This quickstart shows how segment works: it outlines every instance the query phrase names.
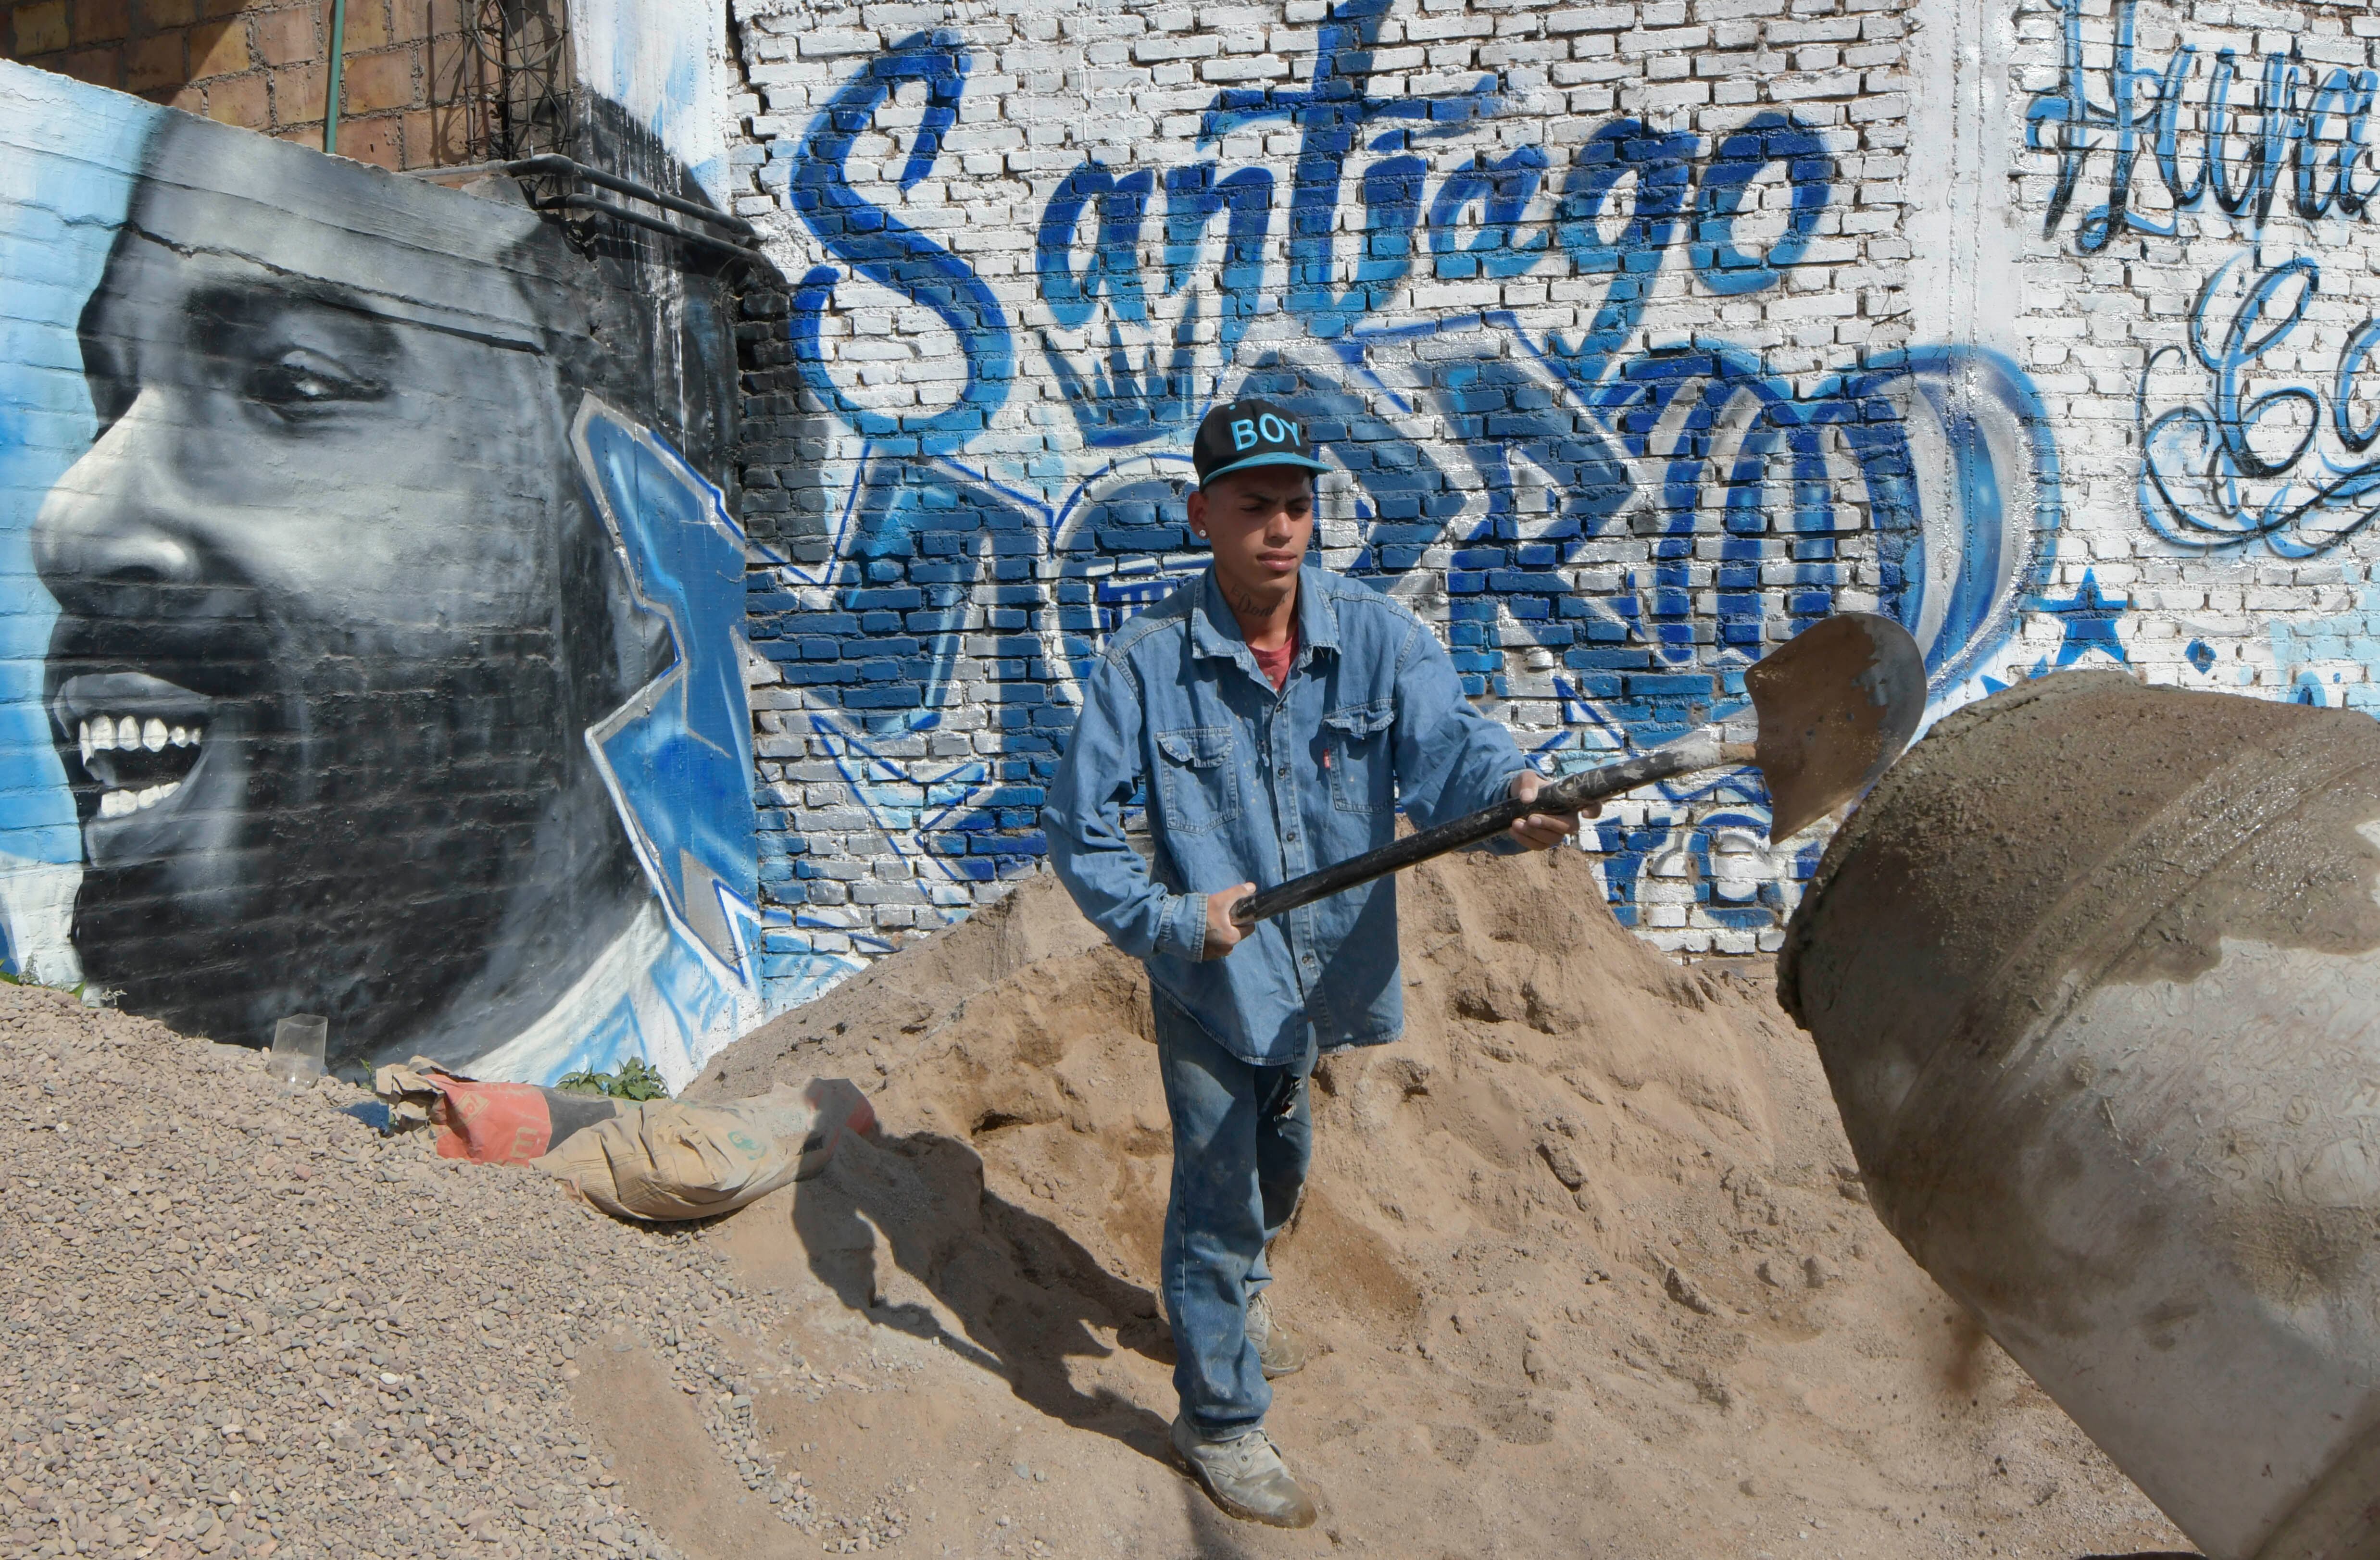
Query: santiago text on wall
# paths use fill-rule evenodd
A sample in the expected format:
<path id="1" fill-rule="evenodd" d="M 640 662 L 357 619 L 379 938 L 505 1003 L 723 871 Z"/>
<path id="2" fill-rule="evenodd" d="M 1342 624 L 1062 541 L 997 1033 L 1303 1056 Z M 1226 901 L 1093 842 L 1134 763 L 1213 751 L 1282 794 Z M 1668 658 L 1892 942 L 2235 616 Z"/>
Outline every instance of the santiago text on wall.
<path id="1" fill-rule="evenodd" d="M 747 514 L 782 562 L 756 577 L 751 635 L 777 679 L 756 692 L 762 792 L 784 809 L 763 834 L 762 880 L 795 918 L 768 937 L 782 979 L 821 981 L 1033 863 L 1040 787 L 1070 720 L 1076 682 L 1117 623 L 1204 562 L 1183 524 L 1188 433 L 1208 405 L 1255 393 L 1300 411 L 1337 469 L 1321 483 L 1320 559 L 1411 603 L 1444 633 L 1471 689 L 1551 768 L 1574 768 L 1669 735 L 1742 697 L 1742 669 L 1817 616 L 1852 608 L 1892 612 L 1917 632 L 1943 697 L 1979 687 L 2053 583 L 2063 494 L 2053 420 L 2020 363 L 1911 297 L 1905 223 L 1911 7 L 1884 4 L 1423 6 L 1350 0 L 1333 6 L 934 8 L 737 7 L 751 101 L 737 209 L 771 228 L 789 293 L 747 328 L 754 381 Z M 1751 773 L 1681 784 L 1607 811 L 1595 839 L 1616 913 L 1670 946 L 1748 951 L 1771 942 L 1824 835 L 1767 844 L 1765 794 Z"/>

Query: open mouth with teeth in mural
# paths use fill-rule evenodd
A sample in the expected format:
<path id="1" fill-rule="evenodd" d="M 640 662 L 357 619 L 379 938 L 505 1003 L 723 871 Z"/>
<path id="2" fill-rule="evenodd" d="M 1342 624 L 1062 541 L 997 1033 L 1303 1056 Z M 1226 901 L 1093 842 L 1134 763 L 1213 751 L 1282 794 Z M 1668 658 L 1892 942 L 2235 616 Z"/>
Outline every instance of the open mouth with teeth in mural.
<path id="1" fill-rule="evenodd" d="M 179 685 L 140 673 L 80 674 L 65 680 L 53 697 L 52 713 L 67 748 L 78 756 L 86 790 L 96 790 L 96 814 L 85 819 L 94 845 L 109 831 L 105 827 L 170 809 L 205 761 L 212 700 Z"/>

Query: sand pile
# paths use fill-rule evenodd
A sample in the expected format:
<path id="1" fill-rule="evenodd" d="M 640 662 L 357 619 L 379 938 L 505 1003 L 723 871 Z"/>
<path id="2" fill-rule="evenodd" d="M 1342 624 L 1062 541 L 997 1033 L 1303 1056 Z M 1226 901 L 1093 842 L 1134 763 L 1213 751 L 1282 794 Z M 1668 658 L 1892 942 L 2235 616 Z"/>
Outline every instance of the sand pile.
<path id="1" fill-rule="evenodd" d="M 1279 1388 L 1272 1427 L 1324 1504 L 1321 1531 L 1290 1536 L 1226 1522 L 1160 1461 L 1173 1397 L 1153 1283 L 1170 1151 L 1138 966 L 1103 946 L 1046 876 L 964 925 L 922 943 L 733 1047 L 691 1093 L 723 1097 L 821 1073 L 850 1075 L 874 1094 L 886 1136 L 718 1227 L 750 1284 L 786 1303 L 791 1331 L 730 1342 L 757 1355 L 798 1350 L 820 1375 L 759 1394 L 758 1434 L 820 1470 L 905 1469 L 914 1553 L 982 1554 L 1366 1553 L 1397 1555 L 2072 1555 L 2180 1547 L 2177 1534 L 1883 1234 L 1868 1210 L 1811 1049 L 1767 997 L 1768 968 L 1677 967 L 1613 925 L 1581 854 L 1447 861 L 1409 877 L 1402 908 L 1409 1037 L 1326 1062 L 1317 1073 L 1318 1163 L 1307 1203 L 1276 1251 L 1279 1312 L 1328 1352 Z"/>

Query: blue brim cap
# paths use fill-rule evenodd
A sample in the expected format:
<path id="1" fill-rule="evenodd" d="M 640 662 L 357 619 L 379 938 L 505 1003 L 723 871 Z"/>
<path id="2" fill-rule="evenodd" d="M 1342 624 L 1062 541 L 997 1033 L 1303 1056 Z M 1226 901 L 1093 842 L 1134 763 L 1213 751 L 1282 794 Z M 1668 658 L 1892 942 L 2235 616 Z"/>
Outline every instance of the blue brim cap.
<path id="1" fill-rule="evenodd" d="M 1326 473 L 1331 469 L 1327 463 L 1307 456 L 1280 452 L 1256 454 L 1209 471 L 1200 477 L 1198 486 L 1202 487 L 1216 478 L 1236 472 L 1256 467 L 1281 466 L 1297 467 L 1315 473 Z"/>

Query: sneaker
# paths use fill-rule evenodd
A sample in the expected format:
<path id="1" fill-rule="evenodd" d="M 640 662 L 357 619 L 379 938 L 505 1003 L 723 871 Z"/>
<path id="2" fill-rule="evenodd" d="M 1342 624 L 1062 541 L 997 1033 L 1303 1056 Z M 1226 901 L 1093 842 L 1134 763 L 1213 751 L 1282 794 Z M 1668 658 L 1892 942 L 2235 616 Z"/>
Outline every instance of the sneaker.
<path id="1" fill-rule="evenodd" d="M 1169 1435 L 1174 1455 L 1221 1510 L 1234 1518 L 1293 1530 L 1312 1526 L 1318 1517 L 1315 1504 L 1288 1471 L 1270 1438 L 1259 1428 L 1225 1441 L 1206 1441 L 1185 1417 L 1176 1417 Z"/>
<path id="2" fill-rule="evenodd" d="M 1246 1335 L 1257 1351 L 1264 1377 L 1269 1380 L 1288 1376 L 1305 1368 L 1311 1352 L 1272 1316 L 1268 1298 L 1269 1290 L 1260 1290 L 1248 1303 L 1246 1311 Z"/>

